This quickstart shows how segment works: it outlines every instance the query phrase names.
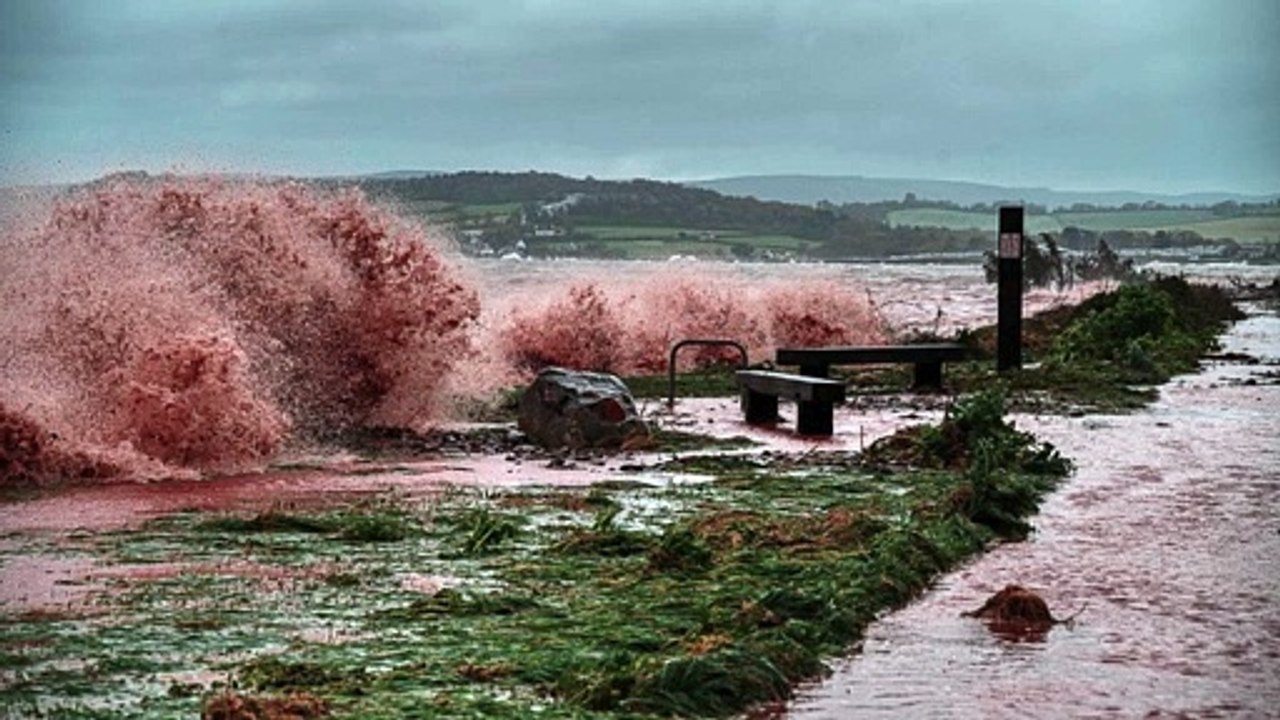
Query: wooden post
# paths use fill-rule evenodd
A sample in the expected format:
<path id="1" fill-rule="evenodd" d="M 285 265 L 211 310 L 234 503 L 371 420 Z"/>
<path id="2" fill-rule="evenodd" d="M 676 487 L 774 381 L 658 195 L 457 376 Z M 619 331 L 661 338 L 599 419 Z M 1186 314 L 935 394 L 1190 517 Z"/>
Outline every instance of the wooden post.
<path id="1" fill-rule="evenodd" d="M 999 210 L 998 251 L 998 319 L 997 342 L 997 371 L 1021 368 L 1021 327 L 1022 323 L 1024 208 L 1020 206 L 1001 206 Z"/>

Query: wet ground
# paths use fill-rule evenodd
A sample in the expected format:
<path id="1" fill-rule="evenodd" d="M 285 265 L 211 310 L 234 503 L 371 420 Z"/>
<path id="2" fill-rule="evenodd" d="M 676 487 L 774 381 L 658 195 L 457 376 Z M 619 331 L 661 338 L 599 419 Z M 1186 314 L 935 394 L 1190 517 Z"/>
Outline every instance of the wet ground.
<path id="1" fill-rule="evenodd" d="M 1173 381 L 1153 408 L 1132 415 L 1099 417 L 1020 417 L 1017 423 L 1056 444 L 1078 463 L 1078 473 L 1044 505 L 1030 541 L 1003 546 L 948 577 L 918 602 L 871 627 L 862 653 L 839 665 L 830 680 L 804 689 L 789 711 L 800 718 L 893 717 L 1275 717 L 1280 700 L 1280 551 L 1280 319 L 1271 314 L 1237 324 L 1223 350 L 1261 360 L 1212 362 L 1205 372 Z M 328 505 L 390 490 L 412 496 L 431 495 L 451 485 L 584 485 L 612 477 L 663 483 L 680 478 L 626 467 L 652 465 L 670 457 L 650 454 L 581 463 L 480 454 L 405 462 L 364 462 L 345 456 L 300 457 L 269 472 L 204 481 L 86 487 L 0 506 L 0 535 L 66 536 L 110 530 L 186 509 L 252 512 L 282 507 Z M 858 400 L 836 412 L 836 437 L 821 443 L 795 436 L 784 423 L 775 431 L 744 426 L 735 400 L 681 400 L 674 413 L 656 415 L 667 427 L 728 437 L 742 434 L 775 451 L 857 450 L 902 425 L 936 419 L 943 397 L 934 397 L 911 408 Z M 7 558 L 0 567 L 0 612 L 69 608 L 96 590 L 113 570 L 51 555 Z M 1011 581 L 1041 592 L 1060 617 L 1084 608 L 1074 625 L 1056 627 L 1039 640 L 1016 642 L 994 635 L 978 621 L 958 617 Z M 252 568 L 229 567 L 218 572 L 253 572 Z"/>
<path id="2" fill-rule="evenodd" d="M 1044 504 L 1029 541 L 1001 546 L 948 577 L 919 601 L 871 626 L 861 653 L 840 664 L 831 679 L 802 691 L 788 714 L 794 718 L 1280 717 L 1280 377 L 1280 318 L 1273 315 L 1240 322 L 1225 340 L 1225 351 L 1245 354 L 1262 361 L 1213 363 L 1201 374 L 1176 379 L 1149 410 L 1120 417 L 1021 418 L 1018 423 L 1054 443 L 1079 464 L 1076 475 Z M 1083 610 L 1074 624 L 1057 626 L 1041 639 L 1010 640 L 992 633 L 979 621 L 959 617 L 1010 582 L 1040 591 L 1059 617 Z"/>
<path id="3" fill-rule="evenodd" d="M 135 527 L 148 520 L 183 511 L 227 511 L 246 515 L 273 510 L 337 508 L 358 499 L 391 493 L 406 499 L 433 497 L 451 487 L 584 486 L 607 479 L 659 484 L 684 481 L 687 476 L 655 468 L 674 457 L 719 450 L 570 457 L 504 449 L 495 453 L 462 453 L 408 460 L 366 460 L 350 455 L 297 455 L 264 472 L 200 480 L 178 480 L 149 483 L 120 483 L 72 488 L 22 501 L 0 504 L 0 536 L 41 535 L 56 544 L 58 539 Z M 656 408 L 650 418 L 665 428 L 726 438 L 745 437 L 757 444 L 735 452 L 770 452 L 793 453 L 856 450 L 906 424 L 938 419 L 945 395 L 895 401 L 878 400 L 871 404 L 852 403 L 837 410 L 835 436 L 819 441 L 798 436 L 786 419 L 775 428 L 754 427 L 743 423 L 736 399 L 683 399 L 672 410 Z M 0 611 L 16 612 L 68 608 L 100 589 L 98 580 L 115 570 L 51 555 L 0 558 Z"/>

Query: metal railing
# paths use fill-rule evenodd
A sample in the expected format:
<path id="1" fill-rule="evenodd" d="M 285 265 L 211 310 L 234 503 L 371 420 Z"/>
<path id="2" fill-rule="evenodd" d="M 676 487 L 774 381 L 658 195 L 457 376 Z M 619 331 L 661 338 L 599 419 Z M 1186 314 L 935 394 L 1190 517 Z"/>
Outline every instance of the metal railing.
<path id="1" fill-rule="evenodd" d="M 674 408 L 676 387 L 676 360 L 678 351 L 685 346 L 696 345 L 707 347 L 731 347 L 737 349 L 740 355 L 740 368 L 746 368 L 748 364 L 748 355 L 745 346 L 737 341 L 718 339 L 686 339 L 676 343 L 670 350 L 668 366 L 668 409 Z"/>

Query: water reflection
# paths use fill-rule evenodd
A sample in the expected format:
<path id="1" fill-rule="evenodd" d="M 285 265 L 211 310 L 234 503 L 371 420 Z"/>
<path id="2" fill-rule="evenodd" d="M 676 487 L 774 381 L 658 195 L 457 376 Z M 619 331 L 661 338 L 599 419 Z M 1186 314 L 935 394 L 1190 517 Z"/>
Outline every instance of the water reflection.
<path id="1" fill-rule="evenodd" d="M 1222 363 L 1172 383 L 1151 410 L 1122 418 L 1020 418 L 1018 423 L 1050 439 L 1080 463 L 1077 475 L 1047 502 L 1036 522 L 1038 531 L 1028 542 L 1004 545 L 950 576 L 916 603 L 871 627 L 862 654 L 841 663 L 828 681 L 803 690 L 789 713 L 796 718 L 900 717 L 1275 717 L 1280 704 L 1280 439 L 1280 387 L 1270 375 L 1280 361 L 1280 319 L 1272 315 L 1241 322 L 1226 340 L 1227 351 L 1248 353 L 1263 360 L 1261 364 Z M 978 606 L 994 590 L 1017 581 L 1041 593 L 1059 618 L 1089 603 L 1075 624 L 1055 625 L 1034 642 L 1019 642 L 959 614 Z"/>

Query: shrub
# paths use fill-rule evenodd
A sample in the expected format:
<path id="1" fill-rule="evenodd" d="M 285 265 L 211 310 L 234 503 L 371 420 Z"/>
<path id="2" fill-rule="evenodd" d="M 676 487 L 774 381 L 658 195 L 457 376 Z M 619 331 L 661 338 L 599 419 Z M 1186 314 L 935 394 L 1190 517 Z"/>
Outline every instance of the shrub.
<path id="1" fill-rule="evenodd" d="M 1132 383 L 1160 383 L 1174 373 L 1193 369 L 1200 353 L 1212 345 L 1214 337 L 1227 313 L 1207 296 L 1202 300 L 1183 280 L 1166 278 L 1156 282 L 1126 285 L 1098 302 L 1095 309 L 1071 323 L 1051 347 L 1048 359 L 1049 365 L 1109 365 L 1121 373 L 1121 380 Z M 1176 305 L 1169 290 L 1174 290 L 1179 301 Z"/>

